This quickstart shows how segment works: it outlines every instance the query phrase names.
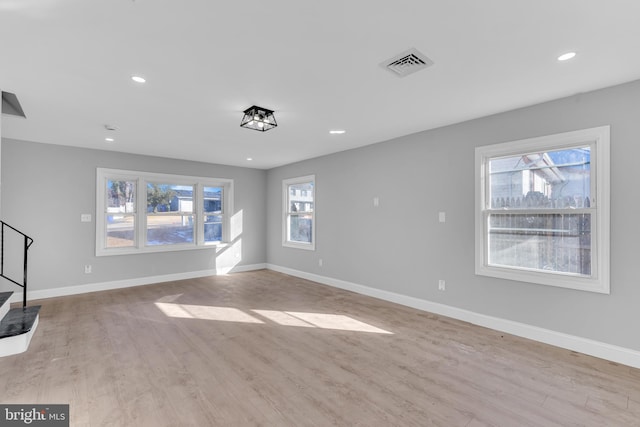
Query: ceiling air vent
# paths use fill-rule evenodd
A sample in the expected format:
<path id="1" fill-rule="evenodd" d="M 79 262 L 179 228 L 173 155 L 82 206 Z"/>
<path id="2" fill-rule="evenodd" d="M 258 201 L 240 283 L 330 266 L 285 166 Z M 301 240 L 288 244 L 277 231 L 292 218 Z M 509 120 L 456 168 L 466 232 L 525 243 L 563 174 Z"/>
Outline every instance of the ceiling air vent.
<path id="1" fill-rule="evenodd" d="M 416 49 L 412 48 L 395 56 L 395 57 L 389 59 L 380 64 L 383 67 L 394 73 L 396 75 L 400 77 L 404 77 L 434 64 L 434 62 Z"/>

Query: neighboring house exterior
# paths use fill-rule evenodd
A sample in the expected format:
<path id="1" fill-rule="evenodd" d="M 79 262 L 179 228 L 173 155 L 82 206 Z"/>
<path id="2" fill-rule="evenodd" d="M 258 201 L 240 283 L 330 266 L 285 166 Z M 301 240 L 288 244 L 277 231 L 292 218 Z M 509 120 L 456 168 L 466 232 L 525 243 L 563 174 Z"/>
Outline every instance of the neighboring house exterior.
<path id="1" fill-rule="evenodd" d="M 490 180 L 489 187 L 492 213 L 489 217 L 490 243 L 490 263 L 494 265 L 515 265 L 525 260 L 531 261 L 522 268 L 559 271 L 569 274 L 591 275 L 591 214 L 581 210 L 591 206 L 590 147 L 583 147 L 546 152 L 492 159 L 490 163 Z M 557 211 L 568 208 L 572 210 Z"/>
<path id="2" fill-rule="evenodd" d="M 176 194 L 171 198 L 168 211 L 173 212 L 193 212 L 193 194 L 191 190 L 183 190 L 179 189 L 177 190 L 173 190 Z M 222 193 L 221 192 L 204 191 L 204 205 L 203 207 L 205 212 L 220 212 L 222 207 Z M 165 207 L 161 210 L 159 205 L 158 211 L 167 211 Z"/>

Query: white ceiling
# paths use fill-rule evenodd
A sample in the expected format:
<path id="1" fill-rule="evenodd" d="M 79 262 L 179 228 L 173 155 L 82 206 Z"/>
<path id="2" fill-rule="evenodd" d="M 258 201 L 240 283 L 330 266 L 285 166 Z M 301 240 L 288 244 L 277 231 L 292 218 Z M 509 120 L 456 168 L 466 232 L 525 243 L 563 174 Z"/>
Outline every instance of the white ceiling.
<path id="1" fill-rule="evenodd" d="M 2 136 L 7 138 L 145 154 L 259 168 L 269 168 L 433 128 L 640 78 L 640 0 L 326 0 L 322 1 L 106 0 L 0 0 L 0 90 L 16 93 L 28 118 L 2 116 Z M 404 78 L 397 78 L 378 64 L 414 46 L 436 64 Z M 275 110 L 278 127 L 265 133 L 239 128 L 242 110 L 254 104 Z M 558 62 L 555 58 L 568 50 L 579 53 L 572 61 Z M 129 79 L 134 73 L 145 76 L 148 82 L 140 86 Z M 329 129 L 347 129 L 344 135 L 329 135 Z M 105 123 L 119 127 L 115 133 L 104 130 Z M 113 143 L 104 142 L 109 133 L 117 140 Z"/>

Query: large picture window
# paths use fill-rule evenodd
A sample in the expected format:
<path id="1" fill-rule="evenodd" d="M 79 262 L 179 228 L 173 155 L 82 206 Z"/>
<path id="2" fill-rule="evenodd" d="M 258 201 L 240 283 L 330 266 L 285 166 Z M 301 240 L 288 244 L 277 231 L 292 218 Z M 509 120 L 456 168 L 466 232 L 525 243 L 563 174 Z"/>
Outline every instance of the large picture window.
<path id="1" fill-rule="evenodd" d="M 96 255 L 110 255 L 200 248 L 225 242 L 228 238 L 228 223 L 232 200 L 232 180 L 105 169 L 97 169 Z"/>
<path id="2" fill-rule="evenodd" d="M 480 147 L 476 148 L 476 188 L 477 192 L 476 215 L 476 274 L 605 293 L 609 291 L 609 127 L 591 129 Z"/>
<path id="3" fill-rule="evenodd" d="M 315 176 L 306 176 L 297 178 L 289 179 L 283 181 L 283 199 L 284 203 L 283 210 L 283 246 L 292 247 L 311 250 L 315 250 L 315 221 L 314 217 L 315 207 Z"/>

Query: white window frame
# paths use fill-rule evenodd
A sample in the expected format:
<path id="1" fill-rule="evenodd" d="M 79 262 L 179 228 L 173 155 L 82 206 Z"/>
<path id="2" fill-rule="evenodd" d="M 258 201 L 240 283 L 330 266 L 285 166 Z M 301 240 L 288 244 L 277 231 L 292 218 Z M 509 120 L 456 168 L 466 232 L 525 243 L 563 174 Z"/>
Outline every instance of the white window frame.
<path id="1" fill-rule="evenodd" d="M 309 250 L 315 250 L 316 236 L 316 188 L 315 175 L 308 175 L 305 176 L 287 179 L 283 180 L 283 202 L 282 231 L 283 241 L 282 245 L 285 247 Z M 311 196 L 313 200 L 313 210 L 308 213 L 312 216 L 311 239 L 311 243 L 298 242 L 289 240 L 288 225 L 290 212 L 289 186 L 291 185 L 309 183 L 309 182 L 313 183 Z"/>
<path id="2" fill-rule="evenodd" d="M 602 126 L 593 128 L 479 147 L 475 151 L 475 274 L 480 275 L 512 280 L 607 294 L 610 292 L 610 126 Z M 514 267 L 500 267 L 488 265 L 488 218 L 492 211 L 489 198 L 488 161 L 493 158 L 521 155 L 529 153 L 581 146 L 591 146 L 591 206 L 588 212 L 592 214 L 591 228 L 591 276 L 568 275 L 563 273 L 535 271 Z M 571 213 L 569 209 L 559 210 L 545 210 L 545 213 Z"/>
<path id="3" fill-rule="evenodd" d="M 199 177 L 101 168 L 97 168 L 96 187 L 96 256 L 105 256 L 201 249 L 224 246 L 229 242 L 231 217 L 233 210 L 233 179 Z M 163 245 L 146 245 L 147 219 L 147 183 L 162 183 L 184 185 L 192 185 L 194 189 L 193 212 L 195 233 L 194 242 Z M 106 229 L 107 225 L 106 216 L 106 184 L 108 180 L 136 181 L 136 204 L 134 236 L 134 245 L 129 247 L 117 247 L 107 248 Z M 222 242 L 204 242 L 204 187 L 223 187 L 222 213 Z"/>

